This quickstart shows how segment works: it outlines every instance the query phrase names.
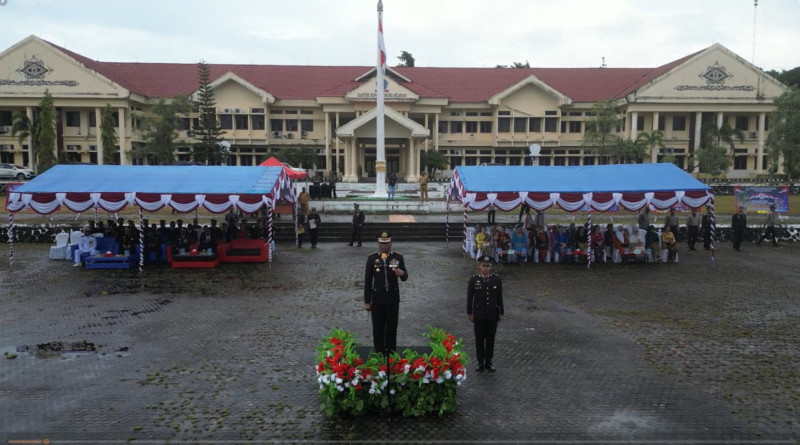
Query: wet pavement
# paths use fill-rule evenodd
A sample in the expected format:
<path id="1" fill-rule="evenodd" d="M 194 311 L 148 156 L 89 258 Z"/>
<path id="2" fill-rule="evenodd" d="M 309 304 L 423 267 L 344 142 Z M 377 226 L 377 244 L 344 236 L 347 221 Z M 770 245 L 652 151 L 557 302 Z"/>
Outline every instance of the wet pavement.
<path id="1" fill-rule="evenodd" d="M 17 244 L 13 271 L 8 268 L 8 247 L 0 247 L 0 378 L 0 440 L 6 441 L 73 441 L 123 443 L 128 441 L 317 443 L 504 442 L 741 442 L 796 443 L 800 438 L 800 354 L 798 246 L 764 247 L 746 246 L 745 252 L 734 252 L 728 242 L 720 245 L 713 265 L 707 252 L 680 250 L 680 264 L 570 266 L 547 264 L 494 267 L 504 280 L 506 319 L 500 324 L 495 355 L 496 374 L 470 372 L 459 392 L 457 412 L 443 417 L 411 418 L 384 416 L 327 419 L 320 413 L 314 367 L 318 341 L 334 326 L 356 331 L 363 344 L 371 345 L 370 322 L 362 304 L 364 260 L 373 247 L 353 248 L 324 242 L 315 250 L 280 245 L 273 264 L 224 264 L 215 269 L 173 270 L 163 266 L 146 267 L 145 272 L 75 269 L 66 261 L 47 260 L 48 246 Z M 420 345 L 429 325 L 444 328 L 465 341 L 467 353 L 474 354 L 473 330 L 465 315 L 467 279 L 478 269 L 460 254 L 460 243 L 406 243 L 395 239 L 394 248 L 405 255 L 410 277 L 401 287 L 399 345 Z M 37 344 L 93 344 L 95 351 L 37 351 Z"/>

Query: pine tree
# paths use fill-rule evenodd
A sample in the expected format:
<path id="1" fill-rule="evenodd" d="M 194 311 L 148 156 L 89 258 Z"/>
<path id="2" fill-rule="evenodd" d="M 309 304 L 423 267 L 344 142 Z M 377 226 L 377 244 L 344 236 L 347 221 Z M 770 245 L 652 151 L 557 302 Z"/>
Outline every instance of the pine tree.
<path id="1" fill-rule="evenodd" d="M 195 137 L 198 142 L 193 147 L 193 158 L 195 163 L 214 165 L 220 165 L 227 159 L 227 153 L 220 144 L 223 132 L 217 120 L 215 96 L 210 84 L 210 66 L 204 61 L 200 61 L 197 65 L 199 80 L 197 99 L 195 105 L 199 113 L 197 133 Z"/>
<path id="2" fill-rule="evenodd" d="M 38 143 L 36 144 L 37 154 L 37 173 L 41 174 L 57 163 L 56 151 L 56 134 L 55 130 L 56 120 L 56 112 L 52 96 L 47 89 L 43 98 L 39 105 L 38 134 L 34 136 Z"/>

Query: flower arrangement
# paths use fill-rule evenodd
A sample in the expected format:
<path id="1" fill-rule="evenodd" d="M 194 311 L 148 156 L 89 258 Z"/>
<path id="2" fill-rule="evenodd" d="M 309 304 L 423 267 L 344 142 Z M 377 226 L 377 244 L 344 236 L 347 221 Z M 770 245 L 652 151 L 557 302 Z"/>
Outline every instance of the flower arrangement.
<path id="1" fill-rule="evenodd" d="M 466 357 L 462 350 L 463 342 L 440 329 L 431 327 L 425 337 L 429 339 L 430 353 L 421 355 L 411 350 L 393 353 L 387 362 L 383 356 L 373 353 L 365 360 L 356 353 L 357 340 L 351 332 L 335 328 L 322 340 L 318 349 L 318 362 L 316 369 L 322 411 L 329 416 L 340 414 L 361 415 L 391 407 L 405 416 L 420 416 L 432 413 L 442 414 L 456 410 L 456 388 L 466 380 Z"/>

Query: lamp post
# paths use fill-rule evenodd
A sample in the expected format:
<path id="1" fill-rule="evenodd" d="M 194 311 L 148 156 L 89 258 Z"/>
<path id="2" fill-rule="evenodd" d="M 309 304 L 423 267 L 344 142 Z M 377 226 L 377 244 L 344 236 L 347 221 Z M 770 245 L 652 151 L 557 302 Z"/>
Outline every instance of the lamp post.
<path id="1" fill-rule="evenodd" d="M 538 159 L 540 155 L 541 150 L 541 146 L 537 144 L 532 144 L 529 148 L 529 154 L 532 160 L 532 165 L 534 166 L 538 166 Z"/>

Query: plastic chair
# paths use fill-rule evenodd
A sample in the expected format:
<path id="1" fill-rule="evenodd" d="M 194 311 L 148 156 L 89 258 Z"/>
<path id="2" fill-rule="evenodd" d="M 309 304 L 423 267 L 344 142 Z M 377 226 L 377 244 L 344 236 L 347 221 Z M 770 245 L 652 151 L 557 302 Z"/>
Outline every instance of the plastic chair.
<path id="1" fill-rule="evenodd" d="M 69 252 L 69 247 L 68 243 L 70 235 L 63 231 L 55 235 L 55 239 L 56 245 L 51 247 L 49 257 L 50 259 L 59 260 L 66 260 Z"/>
<path id="2" fill-rule="evenodd" d="M 477 253 L 475 247 L 475 227 L 468 227 L 466 233 L 466 244 L 465 249 L 467 250 L 464 252 L 472 258 L 477 258 Z"/>

